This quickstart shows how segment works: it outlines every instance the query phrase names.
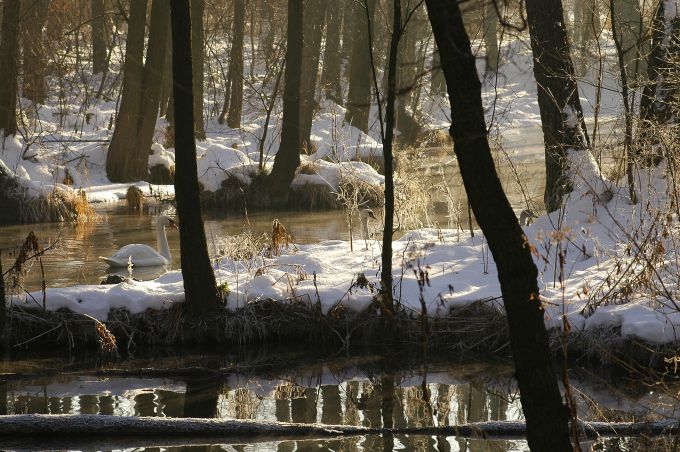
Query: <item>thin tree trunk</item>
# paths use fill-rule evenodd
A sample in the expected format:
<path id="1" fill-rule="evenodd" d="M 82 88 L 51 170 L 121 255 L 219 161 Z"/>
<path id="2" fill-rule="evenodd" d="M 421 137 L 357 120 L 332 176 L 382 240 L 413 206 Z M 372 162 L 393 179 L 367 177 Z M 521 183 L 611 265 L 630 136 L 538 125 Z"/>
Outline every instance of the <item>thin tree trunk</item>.
<path id="1" fill-rule="evenodd" d="M 9 1 L 5 0 L 3 4 L 2 28 L 0 38 L 0 60 L 3 65 L 3 70 L 0 71 L 0 127 L 4 132 L 4 136 L 14 135 L 17 130 L 16 103 L 17 93 L 18 58 L 19 36 L 19 24 L 21 12 L 21 2 L 18 0 Z"/>
<path id="2" fill-rule="evenodd" d="M 245 12 L 245 0 L 234 0 L 234 21 L 232 47 L 230 54 L 230 58 L 228 79 L 231 81 L 230 85 L 230 100 L 227 121 L 227 125 L 231 128 L 239 128 L 241 120 L 243 101 L 243 48 L 244 34 Z"/>
<path id="3" fill-rule="evenodd" d="M 629 80 L 633 81 L 647 72 L 645 60 L 642 56 L 647 54 L 649 49 L 644 38 L 644 28 L 641 15 L 641 10 L 639 0 L 610 0 L 613 11 L 613 17 L 617 24 L 617 36 L 620 42 L 624 55 L 624 59 L 626 71 Z"/>
<path id="4" fill-rule="evenodd" d="M 302 63 L 301 73 L 305 76 L 306 83 L 301 84 L 300 96 L 301 150 L 310 154 L 314 152 L 310 138 L 311 131 L 316 102 L 315 98 L 321 43 L 323 32 L 326 0 L 307 0 L 304 13 Z"/>
<path id="5" fill-rule="evenodd" d="M 394 225 L 394 189 L 393 146 L 394 139 L 397 68 L 399 48 L 399 42 L 403 33 L 401 21 L 401 0 L 394 0 L 392 12 L 393 12 L 392 31 L 388 57 L 388 66 L 387 97 L 385 111 L 385 133 L 383 143 L 383 149 L 385 180 L 384 196 L 385 200 L 385 212 L 381 261 L 381 304 L 387 313 L 393 314 L 394 305 L 392 288 L 393 284 L 392 269 L 392 261 L 393 255 L 392 244 Z"/>
<path id="6" fill-rule="evenodd" d="M 561 0 L 527 0 L 526 5 L 533 57 L 535 78 L 537 83 L 538 99 L 545 145 L 546 181 L 544 200 L 547 212 L 551 212 L 561 207 L 563 199 L 572 189 L 566 153 L 569 149 L 588 152 L 589 144 L 569 47 L 564 22 Z"/>
<path id="7" fill-rule="evenodd" d="M 371 54 L 372 44 L 368 38 L 368 27 L 372 25 L 376 0 L 364 0 L 360 2 L 351 2 L 354 10 L 352 38 L 352 48 L 349 66 L 349 90 L 347 101 L 345 118 L 347 122 L 367 134 L 371 100 Z"/>
<path id="8" fill-rule="evenodd" d="M 680 93 L 678 87 L 678 78 L 680 74 L 677 57 L 680 53 L 680 12 L 675 8 L 667 13 L 665 9 L 666 0 L 660 0 L 652 25 L 652 48 L 648 63 L 648 81 L 643 90 L 640 106 L 640 120 L 638 146 L 637 152 L 639 162 L 645 166 L 657 165 L 664 157 L 664 146 L 659 146 L 659 129 L 663 124 L 676 123 L 679 115 L 678 106 L 680 99 Z"/>
<path id="9" fill-rule="evenodd" d="M 91 27 L 92 49 L 93 73 L 101 73 L 102 75 L 108 70 L 105 24 L 105 11 L 104 0 L 91 0 Z"/>
<path id="10" fill-rule="evenodd" d="M 484 41 L 486 50 L 485 57 L 485 68 L 486 72 L 494 73 L 498 71 L 499 61 L 499 50 L 497 32 L 498 15 L 496 8 L 501 6 L 501 3 L 499 3 L 494 0 L 488 0 L 484 2 L 484 19 L 483 23 L 484 27 Z"/>
<path id="11" fill-rule="evenodd" d="M 326 98 L 333 100 L 337 104 L 342 105 L 341 69 L 342 65 L 340 49 L 341 10 L 339 1 L 330 1 L 326 7 L 326 33 L 325 46 L 323 58 L 323 66 L 321 83 L 324 88 Z"/>
<path id="12" fill-rule="evenodd" d="M 194 131 L 194 115 L 191 30 L 189 3 L 185 0 L 171 0 L 171 13 L 173 52 L 173 79 L 174 109 L 176 117 L 175 136 L 176 161 L 175 190 L 180 233 L 181 265 L 185 295 L 185 302 L 188 313 L 193 316 L 205 315 L 217 308 L 221 302 L 209 256 L 201 212 L 197 171 L 195 138 Z"/>
<path id="13" fill-rule="evenodd" d="M 23 46 L 23 97 L 30 99 L 35 104 L 41 104 L 46 101 L 47 95 L 46 71 L 47 67 L 43 41 L 43 28 L 48 16 L 49 0 L 32 0 L 23 2 L 21 23 Z"/>
<path id="14" fill-rule="evenodd" d="M 303 37 L 303 0 L 288 0 L 287 45 L 285 67 L 285 83 L 283 97 L 283 121 L 280 147 L 275 159 L 272 171 L 268 178 L 268 199 L 263 201 L 276 205 L 281 205 L 287 202 L 289 187 L 295 176 L 295 172 L 300 163 L 301 136 L 300 119 L 300 95 Z"/>
<path id="15" fill-rule="evenodd" d="M 194 72 L 193 77 L 194 113 L 196 136 L 197 140 L 205 140 L 205 128 L 203 115 L 204 77 L 204 18 L 205 0 L 191 0 L 190 4 L 191 26 L 191 30 L 192 34 L 191 39 Z"/>
<path id="16" fill-rule="evenodd" d="M 572 451 L 569 436 L 567 409 L 562 402 L 548 342 L 537 282 L 537 271 L 525 236 L 503 190 L 495 169 L 489 145 L 481 95 L 481 86 L 475 66 L 475 60 L 457 3 L 444 0 L 426 0 L 430 20 L 440 52 L 448 89 L 452 117 L 451 134 L 454 141 L 454 148 L 467 194 L 476 218 L 487 240 L 495 261 L 509 325 L 511 344 L 522 405 L 527 424 L 527 437 L 530 449 L 537 451 Z"/>

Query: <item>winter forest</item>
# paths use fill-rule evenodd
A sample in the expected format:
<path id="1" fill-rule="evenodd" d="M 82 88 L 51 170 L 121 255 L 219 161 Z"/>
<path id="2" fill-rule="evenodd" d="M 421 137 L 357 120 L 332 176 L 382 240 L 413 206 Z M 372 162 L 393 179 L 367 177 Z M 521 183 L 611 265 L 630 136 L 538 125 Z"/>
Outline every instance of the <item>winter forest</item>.
<path id="1" fill-rule="evenodd" d="M 0 0 L 0 301 L 0 449 L 45 450 L 498 451 L 679 450 L 680 417 L 680 0 Z"/>

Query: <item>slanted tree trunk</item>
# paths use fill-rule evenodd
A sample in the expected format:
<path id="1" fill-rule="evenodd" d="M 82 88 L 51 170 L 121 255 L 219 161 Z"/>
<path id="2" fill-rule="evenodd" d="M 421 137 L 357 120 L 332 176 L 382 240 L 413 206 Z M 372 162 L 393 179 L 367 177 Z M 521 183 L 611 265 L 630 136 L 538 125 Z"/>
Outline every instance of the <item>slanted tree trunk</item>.
<path id="1" fill-rule="evenodd" d="M 538 99 L 545 145 L 546 181 L 544 200 L 547 212 L 551 212 L 561 207 L 563 199 L 573 189 L 569 176 L 569 167 L 566 154 L 569 149 L 588 152 L 589 144 L 576 81 L 565 28 L 561 0 L 527 0 L 526 5 L 534 67 L 534 75 L 537 83 Z"/>
<path id="2" fill-rule="evenodd" d="M 0 62 L 2 62 L 2 70 L 0 70 L 0 127 L 4 132 L 4 136 L 14 135 L 17 130 L 16 103 L 17 89 L 19 34 L 19 24 L 21 12 L 21 2 L 18 0 L 12 1 L 4 1 L 2 13 L 2 26 L 0 38 Z"/>
<path id="3" fill-rule="evenodd" d="M 191 0 L 191 6 L 190 10 L 191 20 L 191 30 L 192 34 L 191 39 L 194 72 L 193 76 L 194 108 L 194 114 L 196 134 L 196 138 L 200 140 L 206 140 L 205 129 L 203 114 L 204 78 L 204 18 L 205 0 Z"/>
<path id="4" fill-rule="evenodd" d="M 637 155 L 641 164 L 645 166 L 657 165 L 664 157 L 664 146 L 660 146 L 659 134 L 663 125 L 676 124 L 680 113 L 678 105 L 680 101 L 680 11 L 674 5 L 672 11 L 666 11 L 667 0 L 660 0 L 654 18 L 652 26 L 652 48 L 648 63 L 648 80 L 643 90 L 640 107 L 640 122 Z"/>
<path id="5" fill-rule="evenodd" d="M 326 0 L 307 0 L 304 12 L 303 39 L 302 62 L 301 72 L 305 77 L 306 82 L 301 85 L 300 96 L 301 150 L 309 154 L 314 152 L 310 138 L 314 113 L 317 108 L 315 97 L 321 44 L 323 32 Z"/>
<path id="6" fill-rule="evenodd" d="M 21 23 L 23 47 L 23 96 L 36 104 L 41 104 L 45 102 L 47 97 L 46 71 L 47 67 L 47 59 L 44 51 L 43 34 L 43 28 L 48 16 L 49 0 L 29 0 L 23 2 Z"/>
<path id="7" fill-rule="evenodd" d="M 494 73 L 498 71 L 499 63 L 499 50 L 497 32 L 497 24 L 499 20 L 497 11 L 497 7 L 502 5 L 494 0 L 484 2 L 484 17 L 483 24 L 484 28 L 485 60 L 485 71 L 487 72 Z"/>
<path id="8" fill-rule="evenodd" d="M 527 425 L 527 440 L 532 451 L 573 451 L 569 437 L 567 409 L 562 402 L 550 351 L 537 282 L 537 272 L 527 241 L 498 178 L 490 150 L 481 96 L 481 86 L 475 66 L 475 60 L 457 3 L 446 0 L 426 0 L 430 20 L 441 55 L 451 108 L 452 122 L 450 130 L 464 185 L 475 216 L 487 240 L 495 261 L 509 327 L 511 344 L 522 405 Z"/>
<path id="9" fill-rule="evenodd" d="M 92 50 L 93 73 L 100 73 L 104 74 L 108 69 L 105 25 L 105 11 L 104 0 L 91 0 L 91 28 Z"/>
<path id="10" fill-rule="evenodd" d="M 207 244 L 202 220 L 197 171 L 194 123 L 194 115 L 191 30 L 189 1 L 184 0 L 170 0 L 171 12 L 173 55 L 173 80 L 174 108 L 176 121 L 175 132 L 176 165 L 175 180 L 175 190 L 180 234 L 181 264 L 187 312 L 192 316 L 205 315 L 217 308 L 221 301 L 207 249 Z"/>
<path id="11" fill-rule="evenodd" d="M 169 12 L 167 1 L 153 0 L 146 60 L 143 68 L 142 61 L 146 9 L 145 0 L 131 3 L 121 104 L 116 125 L 107 156 L 107 176 L 113 182 L 130 182 L 148 179 L 148 157 L 158 115 L 167 47 Z"/>
<path id="12" fill-rule="evenodd" d="M 352 27 L 352 48 L 349 66 L 349 90 L 347 101 L 345 118 L 347 122 L 367 134 L 371 100 L 371 81 L 372 77 L 371 64 L 371 53 L 372 45 L 368 37 L 368 27 L 372 25 L 376 0 L 367 0 L 351 3 L 354 13 Z"/>
<path id="13" fill-rule="evenodd" d="M 228 78 L 231 82 L 229 109 L 227 120 L 227 125 L 232 128 L 239 128 L 242 114 L 243 98 L 243 50 L 245 15 L 245 0 L 234 0 L 234 21 L 232 47 L 230 54 L 229 72 Z"/>
<path id="14" fill-rule="evenodd" d="M 303 0 L 288 0 L 287 44 L 285 66 L 285 83 L 283 97 L 283 112 L 281 142 L 279 150 L 276 155 L 273 167 L 267 181 L 268 188 L 267 199 L 262 202 L 276 205 L 284 205 L 288 199 L 289 187 L 295 176 L 295 172 L 300 163 L 301 136 L 300 105 L 300 95 L 303 37 Z"/>
<path id="15" fill-rule="evenodd" d="M 341 70 L 342 64 L 340 51 L 341 9 L 341 5 L 339 1 L 327 2 L 326 11 L 326 34 L 321 84 L 323 86 L 326 98 L 333 100 L 337 104 L 342 105 L 343 101 L 341 82 Z"/>

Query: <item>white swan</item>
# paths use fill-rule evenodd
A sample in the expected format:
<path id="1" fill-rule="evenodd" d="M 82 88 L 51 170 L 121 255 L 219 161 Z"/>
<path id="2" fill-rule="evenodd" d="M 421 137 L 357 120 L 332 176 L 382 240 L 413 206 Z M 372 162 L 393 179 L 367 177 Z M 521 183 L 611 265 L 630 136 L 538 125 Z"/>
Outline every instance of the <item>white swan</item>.
<path id="1" fill-rule="evenodd" d="M 165 230 L 166 225 L 177 229 L 175 221 L 171 218 L 167 216 L 160 216 L 156 222 L 156 235 L 158 247 L 158 251 L 147 245 L 141 244 L 131 244 L 124 246 L 110 257 L 99 257 L 111 267 L 128 267 L 130 264 L 135 267 L 140 267 L 169 265 L 171 262 L 171 257 Z"/>

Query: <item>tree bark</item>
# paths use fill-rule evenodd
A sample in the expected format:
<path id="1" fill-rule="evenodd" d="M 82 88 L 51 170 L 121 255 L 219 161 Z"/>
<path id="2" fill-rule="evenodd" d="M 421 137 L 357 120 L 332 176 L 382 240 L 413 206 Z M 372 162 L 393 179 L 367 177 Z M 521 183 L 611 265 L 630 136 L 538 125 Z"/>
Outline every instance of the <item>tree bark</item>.
<path id="1" fill-rule="evenodd" d="M 228 78 L 231 82 L 230 97 L 227 124 L 230 128 L 239 128 L 241 120 L 243 101 L 243 47 L 244 35 L 245 13 L 245 0 L 234 0 L 234 21 L 232 47 L 230 54 L 229 71 Z"/>
<path id="2" fill-rule="evenodd" d="M 128 22 L 128 32 L 126 43 L 121 100 L 113 136 L 107 154 L 106 166 L 107 176 L 111 182 L 126 182 L 142 180 L 146 178 L 148 173 L 146 166 L 142 168 L 133 166 L 136 161 L 132 156 L 136 149 L 136 138 L 137 126 L 140 122 L 141 108 L 140 98 L 142 94 L 143 76 L 143 59 L 147 0 L 131 1 Z"/>
<path id="3" fill-rule="evenodd" d="M 194 113 L 196 136 L 197 140 L 206 140 L 205 129 L 203 114 L 204 80 L 204 18 L 205 0 L 190 0 L 191 32 L 192 33 L 191 40 L 194 72 L 193 77 L 194 109 Z"/>
<path id="4" fill-rule="evenodd" d="M 538 99 L 545 145 L 546 181 L 544 200 L 547 212 L 551 212 L 561 207 L 563 199 L 572 189 L 566 155 L 568 149 L 588 152 L 589 144 L 569 47 L 564 22 L 561 0 L 527 0 L 526 5 L 534 67 L 534 75 L 537 83 Z"/>
<path id="5" fill-rule="evenodd" d="M 341 83 L 342 64 L 340 50 L 341 10 L 339 1 L 330 1 L 326 7 L 326 36 L 324 53 L 323 58 L 323 66 L 321 83 L 324 88 L 326 98 L 333 100 L 337 104 L 342 105 L 343 99 Z"/>
<path id="6" fill-rule="evenodd" d="M 388 58 L 387 77 L 387 97 L 385 111 L 385 133 L 383 143 L 383 149 L 385 180 L 384 196 L 385 200 L 385 212 L 381 261 L 381 304 L 386 313 L 392 314 L 394 309 L 393 294 L 392 260 L 393 256 L 392 244 L 394 225 L 394 180 L 393 153 L 394 129 L 396 120 L 395 115 L 396 91 L 398 65 L 399 42 L 404 34 L 401 21 L 401 0 L 394 0 L 392 10 L 393 14 L 392 29 Z"/>
<path id="7" fill-rule="evenodd" d="M 527 424 L 527 437 L 530 448 L 537 451 L 572 451 L 569 436 L 567 409 L 562 402 L 551 357 L 537 282 L 537 270 L 532 258 L 527 240 L 505 195 L 495 169 L 489 146 L 481 94 L 481 85 L 476 71 L 475 60 L 457 3 L 444 0 L 426 0 L 430 20 L 440 52 L 451 106 L 452 122 L 450 132 L 454 141 L 454 147 L 466 191 L 476 219 L 485 235 L 496 264 L 510 332 L 511 344 L 522 405 Z"/>
<path id="8" fill-rule="evenodd" d="M 502 5 L 494 0 L 484 2 L 484 17 L 483 24 L 484 28 L 485 58 L 485 71 L 487 72 L 494 73 L 498 71 L 499 63 L 499 49 L 497 33 L 498 14 L 496 8 Z"/>
<path id="9" fill-rule="evenodd" d="M 104 0 L 91 0 L 91 23 L 92 45 L 93 73 L 100 73 L 104 74 L 107 70 L 107 51 L 105 25 L 105 11 Z"/>
<path id="10" fill-rule="evenodd" d="M 126 58 L 122 98 L 117 122 L 107 156 L 107 175 L 112 182 L 129 182 L 148 179 L 148 157 L 158 116 L 167 48 L 169 15 L 169 8 L 166 0 L 154 0 L 151 11 L 151 18 L 146 59 L 143 69 L 141 65 L 143 46 L 145 11 L 133 9 L 139 2 L 133 2 L 130 13 L 128 39 L 129 46 L 142 44 L 139 48 L 126 49 Z M 128 57 L 136 60 L 128 65 Z M 134 43 L 129 42 L 134 32 Z M 134 51 L 133 55 L 128 55 L 127 50 Z M 141 14 L 141 24 L 136 14 Z"/>
<path id="11" fill-rule="evenodd" d="M 207 245 L 201 212 L 197 172 L 195 136 L 194 131 L 194 114 L 191 29 L 189 2 L 185 0 L 170 0 L 171 13 L 173 52 L 173 86 L 174 108 L 176 121 L 175 132 L 176 165 L 175 180 L 175 189 L 180 235 L 181 261 L 186 307 L 190 316 L 206 315 L 218 307 L 221 301 L 207 249 Z"/>
<path id="12" fill-rule="evenodd" d="M 352 47 L 349 66 L 349 89 L 346 108 L 345 121 L 367 134 L 371 101 L 371 54 L 372 44 L 368 38 L 368 27 L 372 25 L 376 0 L 365 0 L 360 2 L 351 2 L 354 10 L 352 30 Z"/>
<path id="13" fill-rule="evenodd" d="M 23 47 L 23 96 L 36 104 L 43 104 L 47 97 L 46 70 L 46 56 L 44 51 L 43 34 L 43 28 L 48 16 L 49 0 L 32 0 L 23 2 L 21 22 Z"/>
<path id="14" fill-rule="evenodd" d="M 640 106 L 640 118 L 639 135 L 636 153 L 641 164 L 645 166 L 657 165 L 664 157 L 664 146 L 659 146 L 659 128 L 665 124 L 676 123 L 679 115 L 678 104 L 680 100 L 680 65 L 677 60 L 680 55 L 680 14 L 676 9 L 667 15 L 665 9 L 665 0 L 660 0 L 652 23 L 652 48 L 648 63 L 648 80 L 643 90 Z"/>
<path id="15" fill-rule="evenodd" d="M 310 138 L 314 112 L 317 108 L 315 97 L 318 72 L 321 43 L 323 32 L 325 11 L 327 0 L 307 0 L 304 12 L 302 62 L 301 73 L 305 75 L 307 82 L 301 85 L 300 96 L 301 150 L 309 154 L 314 152 Z"/>
<path id="16" fill-rule="evenodd" d="M 639 0 L 610 0 L 617 26 L 617 34 L 619 38 L 624 55 L 625 68 L 629 80 L 636 80 L 640 75 L 644 75 L 647 71 L 646 64 L 646 59 L 641 55 L 647 55 L 650 49 L 644 36 L 645 28 L 642 21 L 641 10 Z"/>
<path id="17" fill-rule="evenodd" d="M 17 130 L 16 103 L 17 91 L 19 32 L 19 24 L 21 12 L 21 2 L 18 0 L 5 0 L 3 4 L 2 26 L 0 38 L 0 60 L 3 65 L 3 70 L 0 71 L 0 127 L 4 132 L 4 136 L 14 135 Z"/>
<path id="18" fill-rule="evenodd" d="M 285 83 L 283 97 L 283 112 L 281 142 L 279 150 L 276 155 L 272 171 L 268 178 L 268 198 L 263 202 L 281 206 L 287 202 L 289 187 L 295 176 L 295 172 L 300 163 L 301 136 L 300 105 L 300 93 L 303 39 L 303 0 L 288 0 L 288 10 L 287 43 L 285 67 Z"/>

